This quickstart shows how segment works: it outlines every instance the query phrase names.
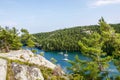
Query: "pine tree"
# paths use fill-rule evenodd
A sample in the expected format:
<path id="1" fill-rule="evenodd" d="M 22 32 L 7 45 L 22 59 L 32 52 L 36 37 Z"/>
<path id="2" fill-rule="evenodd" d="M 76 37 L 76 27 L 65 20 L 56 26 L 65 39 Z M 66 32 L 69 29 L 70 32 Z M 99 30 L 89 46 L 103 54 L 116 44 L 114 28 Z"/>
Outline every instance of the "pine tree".
<path id="1" fill-rule="evenodd" d="M 101 34 L 104 38 L 104 42 L 103 49 L 106 53 L 107 52 L 108 55 L 112 55 L 114 59 L 113 62 L 114 60 L 115 65 L 116 65 L 118 70 L 120 71 L 120 33 L 116 33 L 114 29 L 111 27 L 109 26 L 111 25 L 106 24 L 106 23 L 103 18 L 101 21 L 100 19 L 101 31 L 102 33 Z"/>
<path id="2" fill-rule="evenodd" d="M 11 45 L 10 49 L 15 50 L 19 50 L 22 46 L 22 42 L 21 44 L 19 33 L 18 31 L 14 26 L 10 31 L 11 36 L 12 34 L 11 39 Z"/>
<path id="3" fill-rule="evenodd" d="M 71 70 L 73 74 L 78 74 L 88 80 L 97 80 L 101 79 L 100 80 L 106 77 L 108 77 L 108 73 L 109 73 L 107 70 L 108 66 L 109 68 L 109 63 L 112 59 L 111 57 L 107 55 L 105 51 L 103 51 L 103 47 L 107 40 L 108 42 L 109 38 L 110 40 L 114 32 L 113 28 L 112 30 L 111 28 L 104 20 L 102 17 L 99 21 L 100 29 L 100 33 L 94 32 L 93 32 L 87 37 L 81 38 L 83 39 L 78 42 L 78 43 L 80 47 L 81 52 L 86 56 L 90 58 L 89 60 L 81 60 L 77 57 L 75 58 L 75 62 L 68 61 L 72 64 L 72 68 Z"/>
<path id="4" fill-rule="evenodd" d="M 1 26 L 0 31 L 0 47 L 1 51 L 5 52 L 9 52 L 11 50 L 16 50 L 20 49 L 22 45 L 20 41 L 20 37 L 18 36 L 18 32 L 16 28 L 13 27 L 11 30 L 9 27 L 2 28 Z"/>
<path id="5" fill-rule="evenodd" d="M 34 43 L 33 39 L 36 39 L 30 34 L 29 33 L 26 29 L 21 29 L 22 34 L 21 37 L 21 42 L 24 43 L 22 44 L 31 48 L 35 46 L 35 41 Z"/>

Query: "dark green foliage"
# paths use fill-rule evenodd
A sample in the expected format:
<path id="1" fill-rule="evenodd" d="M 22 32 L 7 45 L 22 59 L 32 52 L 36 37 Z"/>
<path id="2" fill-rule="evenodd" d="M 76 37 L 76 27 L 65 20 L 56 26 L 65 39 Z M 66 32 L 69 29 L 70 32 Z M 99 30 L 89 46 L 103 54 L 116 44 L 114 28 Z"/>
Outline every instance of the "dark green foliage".
<path id="1" fill-rule="evenodd" d="M 120 23 L 118 24 L 111 24 L 111 26 L 115 29 L 116 33 L 120 33 Z"/>
<path id="2" fill-rule="evenodd" d="M 36 38 L 35 42 L 39 43 L 39 46 L 43 48 L 41 49 L 48 50 L 62 50 L 66 51 L 64 50 L 71 51 L 79 51 L 80 49 L 78 43 L 78 41 L 82 39 L 82 38 L 86 36 L 87 37 L 89 37 L 89 33 L 90 35 L 92 31 L 93 33 L 94 31 L 100 33 L 100 27 L 97 25 L 91 25 L 89 26 L 80 26 L 72 28 L 65 29 L 59 30 L 57 30 L 52 32 L 40 33 L 34 34 L 32 35 L 36 37 Z M 115 32 L 119 32 L 120 34 L 120 24 L 112 24 L 113 28 L 117 31 Z M 108 53 L 110 52 L 112 51 L 108 51 Z M 104 47 L 105 49 L 105 46 Z"/>
<path id="3" fill-rule="evenodd" d="M 88 28 L 83 31 L 83 28 L 82 27 L 78 27 L 78 28 L 65 29 L 52 32 L 45 33 L 41 33 L 35 34 L 33 35 L 38 39 L 36 39 L 39 44 L 42 48 L 42 49 L 47 50 L 60 50 L 75 51 L 80 50 L 78 44 L 77 45 L 78 42 L 82 37 L 87 35 L 88 34 L 84 31 L 86 31 L 90 29 Z"/>

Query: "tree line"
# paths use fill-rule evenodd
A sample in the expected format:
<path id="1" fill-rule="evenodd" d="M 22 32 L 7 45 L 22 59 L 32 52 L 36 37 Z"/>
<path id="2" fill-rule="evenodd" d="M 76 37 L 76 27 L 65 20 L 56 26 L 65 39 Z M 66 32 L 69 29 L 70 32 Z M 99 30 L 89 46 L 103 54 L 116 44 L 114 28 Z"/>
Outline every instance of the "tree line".
<path id="1" fill-rule="evenodd" d="M 37 42 L 39 47 L 43 49 L 43 50 L 50 51 L 50 50 L 52 51 L 56 50 L 59 51 L 63 50 L 61 51 L 67 51 L 65 50 L 70 51 L 79 51 L 80 49 L 79 44 L 78 46 L 78 41 L 82 39 L 82 38 L 86 36 L 87 37 L 89 37 L 89 33 L 90 34 L 95 31 L 99 33 L 100 33 L 100 26 L 98 25 L 92 25 L 88 26 L 78 26 L 76 27 L 63 29 L 50 32 L 42 33 L 37 33 L 32 35 L 36 38 L 35 42 Z M 116 32 L 120 33 L 120 24 L 111 24 L 111 25 L 115 30 Z"/>

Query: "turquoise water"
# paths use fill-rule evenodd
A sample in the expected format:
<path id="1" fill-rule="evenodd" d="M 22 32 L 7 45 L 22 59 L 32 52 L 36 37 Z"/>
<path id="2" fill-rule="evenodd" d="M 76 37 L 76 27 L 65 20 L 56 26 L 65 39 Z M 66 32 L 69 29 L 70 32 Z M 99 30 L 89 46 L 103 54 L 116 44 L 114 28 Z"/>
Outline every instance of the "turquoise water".
<path id="1" fill-rule="evenodd" d="M 56 64 L 59 64 L 63 69 L 70 66 L 70 64 L 66 61 L 63 59 L 67 58 L 63 55 L 66 54 L 66 50 L 65 52 L 61 52 L 64 54 L 60 54 L 62 53 L 57 51 L 52 51 L 46 52 L 42 50 L 35 48 L 34 48 L 37 52 L 36 53 L 38 54 L 42 52 L 44 52 L 44 57 L 49 60 L 52 58 L 56 59 L 57 60 Z M 85 60 L 90 59 L 84 56 L 79 52 L 67 52 L 68 56 L 67 59 L 70 60 L 74 60 L 74 58 L 77 54 L 78 55 L 80 59 Z"/>
<path id="2" fill-rule="evenodd" d="M 47 52 L 36 48 L 32 48 L 37 51 L 36 54 L 38 54 L 42 52 L 44 52 L 44 57 L 48 60 L 52 59 L 50 58 L 55 58 L 57 60 L 56 64 L 59 64 L 63 69 L 64 70 L 67 72 L 66 68 L 71 66 L 68 62 L 64 60 L 65 58 L 64 54 L 67 52 L 63 52 L 63 54 L 60 53 L 62 52 L 56 51 L 51 51 Z M 90 60 L 88 59 L 90 58 L 86 57 L 79 52 L 68 52 L 67 51 L 68 55 L 67 59 L 70 60 L 74 60 L 74 58 L 77 54 L 78 55 L 80 59 L 85 60 Z M 108 63 L 110 64 L 110 67 L 108 68 L 109 74 L 109 76 L 113 76 L 118 75 L 120 74 L 117 70 L 114 64 L 113 63 L 113 62 Z M 24 47 L 23 47 L 24 49 L 26 48 Z"/>

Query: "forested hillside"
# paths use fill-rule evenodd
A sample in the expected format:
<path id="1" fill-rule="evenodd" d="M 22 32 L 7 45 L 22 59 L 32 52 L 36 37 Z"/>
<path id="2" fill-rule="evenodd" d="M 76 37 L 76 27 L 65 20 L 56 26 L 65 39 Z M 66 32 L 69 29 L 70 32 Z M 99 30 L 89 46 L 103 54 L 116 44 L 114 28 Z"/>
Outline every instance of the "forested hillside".
<path id="1" fill-rule="evenodd" d="M 93 32 L 101 32 L 98 30 L 100 30 L 98 25 L 91 25 L 89 26 L 78 26 L 76 27 L 63 29 L 50 32 L 43 33 L 39 33 L 33 34 L 36 38 L 36 41 L 42 49 L 47 50 L 63 50 L 72 51 L 76 51 L 80 50 L 80 48 L 78 44 L 78 41 L 82 39 L 83 37 L 87 36 Z M 120 24 L 111 24 L 111 25 L 115 30 L 116 32 L 120 33 Z"/>

